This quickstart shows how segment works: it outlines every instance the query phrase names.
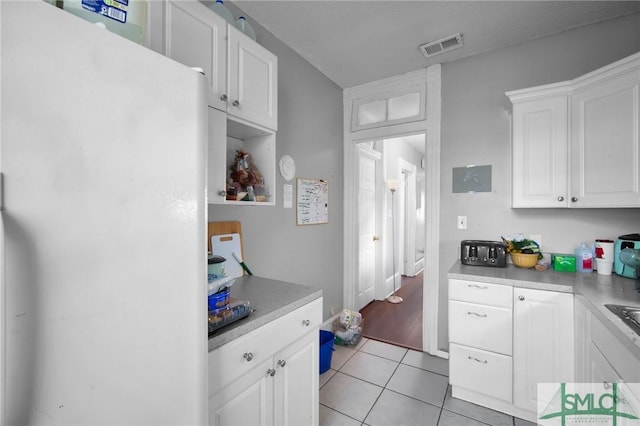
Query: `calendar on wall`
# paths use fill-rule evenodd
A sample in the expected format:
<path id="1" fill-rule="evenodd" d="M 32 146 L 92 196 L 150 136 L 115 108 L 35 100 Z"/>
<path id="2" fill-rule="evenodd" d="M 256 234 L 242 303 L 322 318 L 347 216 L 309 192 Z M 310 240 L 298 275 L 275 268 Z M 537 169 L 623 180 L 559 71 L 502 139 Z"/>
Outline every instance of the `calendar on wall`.
<path id="1" fill-rule="evenodd" d="M 297 178 L 297 225 L 303 225 L 324 224 L 328 223 L 328 182 L 321 179 L 315 179 Z"/>

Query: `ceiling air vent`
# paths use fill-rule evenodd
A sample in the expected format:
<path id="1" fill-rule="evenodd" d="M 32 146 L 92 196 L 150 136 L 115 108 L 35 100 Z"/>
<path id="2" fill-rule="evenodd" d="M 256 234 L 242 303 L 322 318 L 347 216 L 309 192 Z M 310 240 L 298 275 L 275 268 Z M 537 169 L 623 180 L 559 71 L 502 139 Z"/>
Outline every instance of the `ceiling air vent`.
<path id="1" fill-rule="evenodd" d="M 463 46 L 462 37 L 461 33 L 457 33 L 457 34 L 443 38 L 439 40 L 421 45 L 420 44 L 419 48 L 425 57 L 429 58 L 435 55 L 443 53 L 447 51 L 455 49 Z"/>

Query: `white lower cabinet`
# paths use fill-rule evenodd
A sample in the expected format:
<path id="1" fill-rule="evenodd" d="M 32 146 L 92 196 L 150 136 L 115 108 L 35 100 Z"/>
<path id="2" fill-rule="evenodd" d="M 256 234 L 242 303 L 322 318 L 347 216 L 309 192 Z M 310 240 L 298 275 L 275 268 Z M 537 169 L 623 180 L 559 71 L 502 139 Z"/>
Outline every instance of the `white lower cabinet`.
<path id="1" fill-rule="evenodd" d="M 518 288 L 514 288 L 514 319 L 514 405 L 533 413 L 537 412 L 537 383 L 570 383 L 574 381 L 573 306 L 573 294 Z"/>
<path id="2" fill-rule="evenodd" d="M 235 381 L 221 390 L 210 398 L 209 407 L 209 425 L 273 425 L 274 402 L 273 379 L 268 372 L 273 369 L 273 361 L 269 359 L 256 366 L 254 369 L 240 377 Z"/>
<path id="3" fill-rule="evenodd" d="M 462 399 L 535 422 L 537 407 L 537 383 L 569 382 L 573 381 L 573 294 L 518 288 L 507 285 L 491 284 L 465 280 L 449 279 L 449 294 L 450 379 L 453 397 Z"/>
<path id="4" fill-rule="evenodd" d="M 209 353 L 209 425 L 221 426 L 232 425 L 318 425 L 319 341 L 318 332 L 322 317 L 322 299 L 318 299 Z"/>
<path id="5" fill-rule="evenodd" d="M 625 346 L 605 325 L 598 317 L 589 311 L 580 299 L 576 297 L 575 306 L 575 324 L 576 344 L 575 358 L 576 368 L 576 382 L 583 383 L 591 383 L 608 390 L 612 383 L 626 383 L 633 395 L 628 395 L 627 401 L 635 405 L 635 413 L 640 412 L 640 358 Z"/>

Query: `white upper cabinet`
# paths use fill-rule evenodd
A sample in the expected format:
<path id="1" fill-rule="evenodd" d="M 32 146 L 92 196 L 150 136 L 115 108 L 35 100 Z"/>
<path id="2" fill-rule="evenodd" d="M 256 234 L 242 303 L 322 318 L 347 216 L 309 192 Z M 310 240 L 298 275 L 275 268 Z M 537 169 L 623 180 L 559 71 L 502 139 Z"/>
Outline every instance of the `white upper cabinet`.
<path id="1" fill-rule="evenodd" d="M 509 92 L 507 94 L 513 104 L 512 174 L 512 207 L 560 207 L 585 208 L 640 207 L 640 53 L 570 81 Z"/>
<path id="2" fill-rule="evenodd" d="M 219 109 L 226 110 L 227 106 L 227 21 L 202 4 L 196 1 L 167 1 L 165 5 L 164 54 L 177 61 L 188 66 L 202 68 L 208 80 L 209 97 L 208 97 L 209 105 Z"/>
<path id="3" fill-rule="evenodd" d="M 640 207 L 640 154 L 639 131 L 640 112 L 639 107 L 640 55 L 634 66 L 627 71 L 614 69 L 612 73 L 602 78 L 594 78 L 575 90 L 572 97 L 571 112 L 571 168 L 574 172 L 574 178 L 571 183 L 571 193 L 577 200 L 575 205 L 585 207 Z"/>
<path id="4" fill-rule="evenodd" d="M 234 117 L 240 122 L 250 125 L 256 125 L 273 131 L 277 131 L 277 57 L 241 32 L 199 1 L 193 0 L 166 0 L 163 11 L 159 13 L 157 4 L 150 11 L 150 26 L 154 32 L 150 36 L 150 47 L 179 62 L 190 67 L 201 67 L 207 77 L 209 85 L 209 105 Z M 164 20 L 162 42 L 157 35 L 160 25 L 156 22 L 160 19 Z"/>
<path id="5" fill-rule="evenodd" d="M 513 124 L 512 171 L 513 175 L 512 190 L 512 207 L 563 207 L 567 206 L 568 170 L 568 127 L 567 123 L 568 109 L 567 95 L 555 94 L 550 96 L 514 103 L 513 110 Z"/>
<path id="6" fill-rule="evenodd" d="M 277 130 L 277 57 L 254 41 L 233 27 L 228 26 L 228 56 L 229 60 L 228 67 L 228 113 L 240 119 L 259 124 L 271 130 Z"/>

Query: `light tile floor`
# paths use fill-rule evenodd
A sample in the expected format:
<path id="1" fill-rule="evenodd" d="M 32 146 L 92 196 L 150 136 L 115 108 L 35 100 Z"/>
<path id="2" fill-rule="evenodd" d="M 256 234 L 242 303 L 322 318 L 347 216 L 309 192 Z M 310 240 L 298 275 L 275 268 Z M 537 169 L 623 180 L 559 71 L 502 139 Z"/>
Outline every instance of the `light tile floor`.
<path id="1" fill-rule="evenodd" d="M 336 345 L 332 357 L 331 369 L 320 376 L 320 426 L 398 426 L 402 425 L 441 426 L 481 426 L 485 425 L 506 426 L 532 426 L 532 423 L 452 397 L 448 379 L 448 361 L 419 352 L 364 338 L 354 347 Z"/>

